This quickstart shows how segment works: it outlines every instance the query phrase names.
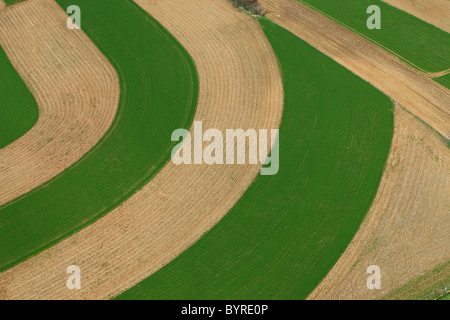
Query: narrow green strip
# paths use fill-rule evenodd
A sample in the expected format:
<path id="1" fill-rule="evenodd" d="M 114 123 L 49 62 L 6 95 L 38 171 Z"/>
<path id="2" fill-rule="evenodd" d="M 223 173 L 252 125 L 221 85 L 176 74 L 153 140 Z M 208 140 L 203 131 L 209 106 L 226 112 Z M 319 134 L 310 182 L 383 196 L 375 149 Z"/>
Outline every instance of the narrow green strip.
<path id="1" fill-rule="evenodd" d="M 198 79 L 194 63 L 182 46 L 156 21 L 130 0 L 93 1 L 89 0 L 57 0 L 64 10 L 71 5 L 80 5 L 82 16 L 82 28 L 111 62 L 120 76 L 121 94 L 117 115 L 111 128 L 95 147 L 74 165 L 44 185 L 0 208 L 0 270 L 4 270 L 35 254 L 88 225 L 117 206 L 145 184 L 170 160 L 171 150 L 176 143 L 171 143 L 171 135 L 174 130 L 181 127 L 189 128 L 196 110 L 198 91 Z"/>
<path id="2" fill-rule="evenodd" d="M 34 98 L 10 62 L 3 49 L 0 46 L 0 149 L 22 136 L 36 123 L 39 114 L 38 107 Z"/>
<path id="3" fill-rule="evenodd" d="M 2 0 L 5 2 L 6 6 L 7 6 L 11 5 L 21 2 L 26 0 Z"/>
<path id="4" fill-rule="evenodd" d="M 231 211 L 212 229 L 190 248 L 162 269 L 121 295 L 116 299 L 304 299 L 326 275 L 349 244 L 373 201 L 385 166 L 393 133 L 393 104 L 386 96 L 335 62 L 292 34 L 266 19 L 259 20 L 278 57 L 282 70 L 285 94 L 284 112 L 280 129 L 280 170 L 275 176 L 259 176 Z"/>
<path id="5" fill-rule="evenodd" d="M 419 69 L 431 72 L 438 72 L 450 68 L 450 34 L 407 13 L 391 6 L 379 0 L 342 0 L 338 1 L 322 0 L 296 0 L 302 3 L 311 5 L 316 10 L 328 15 L 355 32 L 370 39 L 388 51 L 392 51 L 402 60 L 414 66 Z M 371 14 L 366 14 L 367 8 L 372 5 L 376 5 L 380 7 L 381 13 L 381 29 L 368 29 L 366 23 Z"/>

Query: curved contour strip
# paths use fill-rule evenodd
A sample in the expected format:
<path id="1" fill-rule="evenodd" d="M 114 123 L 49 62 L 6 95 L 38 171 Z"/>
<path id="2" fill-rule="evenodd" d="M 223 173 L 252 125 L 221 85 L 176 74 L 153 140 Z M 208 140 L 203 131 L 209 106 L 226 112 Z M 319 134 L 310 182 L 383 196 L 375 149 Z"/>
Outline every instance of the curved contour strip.
<path id="1" fill-rule="evenodd" d="M 0 284 L 3 298 L 49 299 L 80 298 L 93 299 L 110 298 L 130 287 L 165 265 L 191 245 L 224 216 L 237 201 L 259 173 L 261 165 L 196 165 L 176 166 L 169 162 L 146 186 L 103 218 L 42 253 L 0 274 Z M 136 1 L 162 23 L 187 48 L 197 65 L 200 82 L 200 94 L 195 119 L 203 121 L 204 129 L 215 128 L 224 130 L 228 128 L 279 128 L 283 105 L 283 88 L 277 59 L 258 23 L 234 9 L 224 0 L 197 0 L 174 2 L 170 0 L 158 1 Z M 67 266 L 77 264 L 83 271 L 83 289 L 74 291 L 65 288 Z"/>
<path id="2" fill-rule="evenodd" d="M 119 101 L 120 89 L 118 75 L 107 59 L 81 30 L 68 30 L 66 26 L 67 14 L 52 0 L 31 0 L 20 5 L 5 9 L 0 12 L 0 44 L 6 52 L 12 63 L 33 94 L 39 108 L 39 117 L 35 125 L 23 136 L 0 150 L 0 206 L 17 198 L 31 191 L 59 174 L 76 162 L 93 147 L 97 144 L 110 127 L 115 117 Z"/>

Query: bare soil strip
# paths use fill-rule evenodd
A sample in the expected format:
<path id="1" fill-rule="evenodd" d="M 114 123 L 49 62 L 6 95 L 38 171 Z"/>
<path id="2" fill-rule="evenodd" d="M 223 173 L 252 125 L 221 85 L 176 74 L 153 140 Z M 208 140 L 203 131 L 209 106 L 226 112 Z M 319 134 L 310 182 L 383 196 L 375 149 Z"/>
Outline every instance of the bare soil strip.
<path id="1" fill-rule="evenodd" d="M 89 38 L 80 30 L 68 30 L 66 26 L 67 15 L 53 0 L 31 0 L 3 9 L 0 14 L 0 44 L 4 49 L 12 63 L 32 93 L 39 107 L 39 117 L 34 127 L 23 136 L 0 150 L 0 206 L 34 189 L 59 174 L 78 160 L 96 144 L 107 131 L 112 123 L 116 114 L 120 93 L 119 79 L 115 70 Z"/>
<path id="2" fill-rule="evenodd" d="M 269 18 L 309 43 L 342 65 L 382 91 L 432 127 L 445 137 L 450 140 L 450 91 L 413 68 L 406 65 L 390 54 L 376 45 L 332 21 L 322 15 L 294 0 L 260 0 Z"/>
<path id="3" fill-rule="evenodd" d="M 313 299 L 379 299 L 425 272 L 450 260 L 450 151 L 436 134 L 403 108 L 397 106 L 395 112 L 395 123 L 394 136 L 388 161 L 377 195 L 371 208 L 360 228 L 347 249 L 326 277 L 308 298 Z M 368 276 L 366 270 L 369 265 L 378 265 L 381 269 L 381 290 L 368 290 L 366 284 Z"/>
<path id="4" fill-rule="evenodd" d="M 0 298 L 17 299 L 102 299 L 114 297 L 149 276 L 172 260 L 196 241 L 222 218 L 238 200 L 259 173 L 261 165 L 184 165 L 176 166 L 170 161 L 151 182 L 116 209 L 89 227 L 49 249 L 0 275 Z M 199 101 L 195 120 L 203 121 L 204 130 L 211 128 L 243 128 L 266 129 L 279 128 L 282 113 L 283 99 L 282 81 L 277 59 L 259 24 L 223 0 L 193 0 L 189 1 L 153 0 L 136 0 L 136 2 L 164 25 L 192 55 L 198 69 L 200 85 Z M 66 268 L 73 264 L 80 266 L 82 275 L 82 290 L 68 290 L 66 286 Z"/>
<path id="5" fill-rule="evenodd" d="M 382 0 L 392 6 L 404 11 L 441 29 L 445 31 L 450 33 L 450 1 L 446 0 Z"/>

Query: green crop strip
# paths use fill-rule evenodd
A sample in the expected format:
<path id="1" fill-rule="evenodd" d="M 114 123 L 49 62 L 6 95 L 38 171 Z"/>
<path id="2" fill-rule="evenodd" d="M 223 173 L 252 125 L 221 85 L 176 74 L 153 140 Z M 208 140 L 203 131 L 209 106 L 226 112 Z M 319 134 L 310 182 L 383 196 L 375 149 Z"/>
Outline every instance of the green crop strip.
<path id="1" fill-rule="evenodd" d="M 409 14 L 391 6 L 379 0 L 342 0 L 338 1 L 322 0 L 296 0 L 325 15 L 355 32 L 367 38 L 396 56 L 401 60 L 422 71 L 435 72 L 441 71 L 449 68 L 450 60 L 450 34 Z M 376 5 L 380 7 L 381 13 L 381 29 L 368 30 L 366 23 L 370 15 L 365 12 L 370 5 Z"/>
<path id="2" fill-rule="evenodd" d="M 6 6 L 12 5 L 23 1 L 25 0 L 2 0 L 5 2 Z"/>
<path id="3" fill-rule="evenodd" d="M 285 95 L 284 111 L 280 131 L 280 170 L 275 176 L 259 176 L 233 208 L 222 220 L 191 247 L 166 266 L 134 287 L 120 295 L 115 299 L 304 299 L 326 275 L 346 248 L 369 209 L 377 191 L 388 155 L 393 134 L 393 104 L 385 95 L 300 39 L 263 17 L 260 22 L 278 57 L 282 70 Z"/>
<path id="4" fill-rule="evenodd" d="M 0 99 L 1 103 L 0 110 L 0 149 L 22 136 L 36 123 L 39 114 L 38 107 L 34 98 L 10 62 L 2 48 L 0 46 Z"/>
<path id="5" fill-rule="evenodd" d="M 190 128 L 196 108 L 198 92 L 198 77 L 194 63 L 186 51 L 167 30 L 130 0 L 111 0 L 107 2 L 86 0 L 57 0 L 64 10 L 71 5 L 79 5 L 82 13 L 82 28 L 111 62 L 120 77 L 121 93 L 117 116 L 108 132 L 97 145 L 74 165 L 44 185 L 0 208 L 0 270 L 4 270 L 37 253 L 95 221 L 122 202 L 150 180 L 170 159 L 171 150 L 177 142 L 171 142 L 171 134 L 176 128 Z"/>

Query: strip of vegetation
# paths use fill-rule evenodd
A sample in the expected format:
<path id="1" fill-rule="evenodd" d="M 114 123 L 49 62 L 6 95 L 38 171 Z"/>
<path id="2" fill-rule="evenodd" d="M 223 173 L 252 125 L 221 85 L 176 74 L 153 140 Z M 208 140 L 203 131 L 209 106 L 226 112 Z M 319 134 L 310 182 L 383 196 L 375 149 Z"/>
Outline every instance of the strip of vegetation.
<path id="1" fill-rule="evenodd" d="M 2 0 L 5 2 L 6 6 L 15 4 L 26 0 Z"/>
<path id="2" fill-rule="evenodd" d="M 342 0 L 338 1 L 322 0 L 296 0 L 307 5 L 316 10 L 335 19 L 348 28 L 357 33 L 368 38 L 388 51 L 391 51 L 398 56 L 402 60 L 421 70 L 432 72 L 438 72 L 449 68 L 450 60 L 450 34 L 407 13 L 391 6 L 379 0 Z M 369 30 L 366 25 L 369 15 L 365 12 L 370 5 L 376 5 L 380 7 L 381 11 L 381 29 L 377 29 Z"/>
<path id="3" fill-rule="evenodd" d="M 265 18 L 260 18 L 260 22 L 278 57 L 282 70 L 285 95 L 284 111 L 280 131 L 280 170 L 275 176 L 259 176 L 233 208 L 222 220 L 190 248 L 166 266 L 134 287 L 120 295 L 116 299 L 304 299 L 326 275 L 347 247 L 369 209 L 377 191 L 388 155 L 393 134 L 393 104 L 385 95 L 297 37 Z"/>
<path id="4" fill-rule="evenodd" d="M 195 66 L 190 56 L 170 33 L 131 0 L 109 0 L 106 6 L 102 1 L 82 0 L 56 0 L 64 10 L 71 5 L 77 5 L 81 8 L 83 17 L 83 29 L 116 68 L 120 79 L 121 95 L 116 117 L 110 129 L 97 145 L 70 168 L 40 187 L 0 208 L 0 271 L 4 270 L 49 247 L 95 221 L 121 203 L 149 181 L 170 159 L 171 151 L 177 142 L 170 142 L 171 133 L 178 128 L 190 128 L 197 105 L 198 87 L 198 78 Z"/>
<path id="5" fill-rule="evenodd" d="M 37 121 L 39 113 L 37 104 L 32 95 L 10 62 L 4 50 L 0 46 L 0 99 L 1 103 L 0 112 L 0 148 L 2 148 L 25 134 Z"/>
<path id="6" fill-rule="evenodd" d="M 445 300 L 449 298 L 450 294 L 450 261 L 449 261 L 435 268 L 412 280 L 393 292 L 387 295 L 384 299 L 391 300 Z"/>

